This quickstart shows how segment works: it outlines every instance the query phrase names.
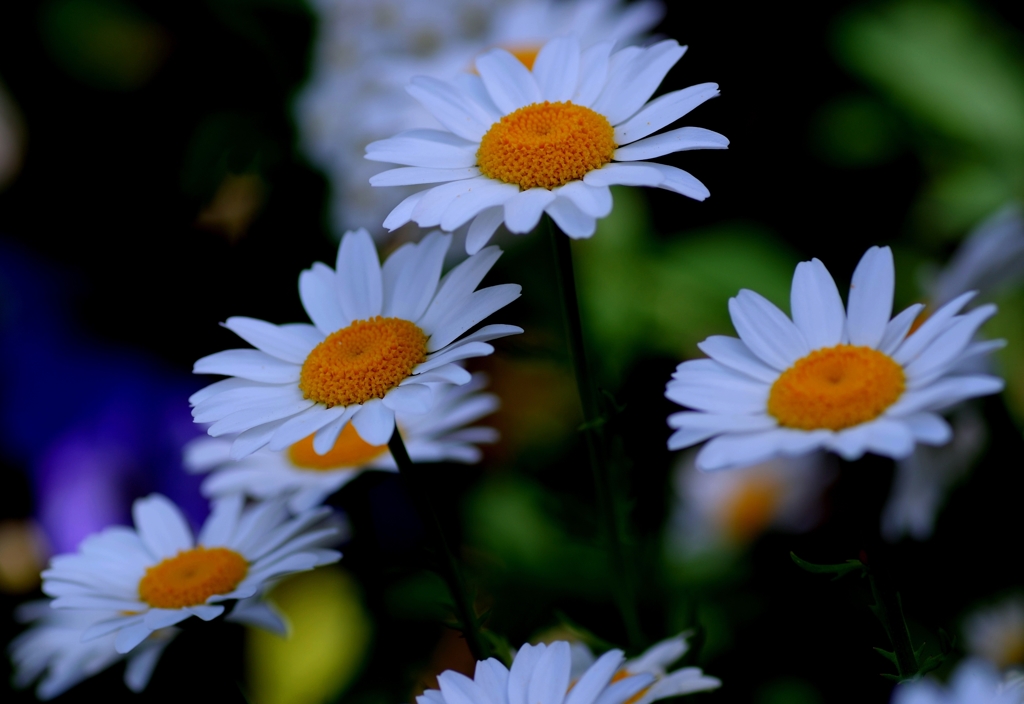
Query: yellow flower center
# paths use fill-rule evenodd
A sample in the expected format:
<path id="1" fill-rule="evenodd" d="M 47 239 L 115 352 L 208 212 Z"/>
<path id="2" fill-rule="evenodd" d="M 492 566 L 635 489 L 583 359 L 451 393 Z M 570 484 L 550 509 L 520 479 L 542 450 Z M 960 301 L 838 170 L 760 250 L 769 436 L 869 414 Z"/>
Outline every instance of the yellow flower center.
<path id="1" fill-rule="evenodd" d="M 522 63 L 528 70 L 532 70 L 537 57 L 540 51 L 540 47 L 533 45 L 522 45 L 516 46 L 506 47 L 506 50 Z"/>
<path id="2" fill-rule="evenodd" d="M 248 562 L 239 554 L 229 549 L 220 547 L 208 548 L 200 546 L 190 550 L 179 552 L 176 556 L 166 559 L 147 569 L 138 586 L 139 598 L 154 608 L 175 609 L 204 604 L 210 596 L 232 592 L 248 573 Z"/>
<path id="3" fill-rule="evenodd" d="M 720 520 L 728 537 L 736 542 L 745 542 L 754 538 L 770 525 L 775 515 L 781 499 L 782 489 L 778 482 L 764 477 L 752 477 L 745 480 L 733 495 L 728 500 L 723 508 Z"/>
<path id="4" fill-rule="evenodd" d="M 386 445 L 371 445 L 362 439 L 352 424 L 348 423 L 343 429 L 333 448 L 326 454 L 320 455 L 315 452 L 313 445 L 313 434 L 291 446 L 287 451 L 292 464 L 302 469 L 321 472 L 361 466 L 384 453 L 387 449 Z"/>
<path id="5" fill-rule="evenodd" d="M 425 360 L 428 338 L 418 326 L 404 319 L 376 317 L 369 320 L 356 321 L 344 329 L 334 332 L 310 352 L 301 369 L 299 386 L 306 398 L 324 404 L 328 407 L 361 404 L 375 398 L 383 398 L 385 394 L 411 375 L 414 368 Z"/>
<path id="6" fill-rule="evenodd" d="M 901 366 L 884 354 L 868 347 L 845 345 L 816 350 L 798 360 L 777 378 L 770 391 L 767 410 L 782 426 L 806 430 L 827 429 L 836 431 L 870 421 L 880 415 L 901 396 L 905 387 L 905 376 Z"/>
<path id="7" fill-rule="evenodd" d="M 588 108 L 567 102 L 544 102 L 521 107 L 495 123 L 482 138 L 477 154 L 477 164 L 484 175 L 503 182 L 517 185 L 523 190 L 536 187 L 552 189 L 582 177 L 612 161 L 616 147 L 613 128 L 604 116 Z"/>

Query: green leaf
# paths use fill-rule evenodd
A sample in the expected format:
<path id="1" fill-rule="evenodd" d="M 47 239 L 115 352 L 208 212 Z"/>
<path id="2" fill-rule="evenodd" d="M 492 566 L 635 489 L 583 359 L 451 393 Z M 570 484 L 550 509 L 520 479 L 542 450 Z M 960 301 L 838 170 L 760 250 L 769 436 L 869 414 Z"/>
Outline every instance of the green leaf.
<path id="1" fill-rule="evenodd" d="M 792 560 L 800 567 L 806 571 L 817 574 L 834 574 L 836 579 L 852 572 L 860 572 L 863 574 L 866 569 L 865 565 L 858 560 L 849 560 L 840 564 L 830 564 L 824 565 L 811 563 L 801 559 L 795 553 L 791 552 L 790 555 Z"/>
<path id="2" fill-rule="evenodd" d="M 895 667 L 897 664 L 897 660 L 894 652 L 888 651 L 878 647 L 874 647 L 874 650 L 879 654 L 891 662 Z"/>

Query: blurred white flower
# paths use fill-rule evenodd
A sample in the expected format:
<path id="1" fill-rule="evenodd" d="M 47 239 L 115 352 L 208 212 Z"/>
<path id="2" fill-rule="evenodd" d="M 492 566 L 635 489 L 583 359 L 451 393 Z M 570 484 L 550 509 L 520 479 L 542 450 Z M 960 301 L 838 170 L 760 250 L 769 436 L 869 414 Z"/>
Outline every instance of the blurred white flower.
<path id="1" fill-rule="evenodd" d="M 964 620 L 963 631 L 967 651 L 972 655 L 984 658 L 1001 668 L 1024 664 L 1024 599 L 1018 596 L 1006 599 L 991 606 L 974 611 Z"/>
<path id="2" fill-rule="evenodd" d="M 1021 704 L 1021 688 L 1011 681 L 1005 681 L 991 664 L 983 660 L 971 659 L 960 663 L 945 687 L 930 677 L 898 685 L 894 691 L 892 704 Z"/>
<path id="3" fill-rule="evenodd" d="M 981 414 L 968 403 L 957 408 L 952 414 L 954 437 L 951 443 L 939 449 L 918 445 L 912 455 L 897 462 L 897 470 L 890 496 L 882 513 L 882 534 L 887 540 L 895 542 L 906 535 L 918 540 L 926 540 L 931 537 L 936 519 L 949 490 L 966 475 L 983 448 L 986 438 L 986 429 Z M 968 291 L 975 290 L 979 293 L 972 303 L 982 302 L 997 294 L 1002 289 L 1024 280 L 1024 214 L 1017 203 L 1003 208 L 977 226 L 967 237 L 944 268 L 932 275 L 924 287 L 928 294 L 928 305 L 917 322 L 922 324 L 928 314 Z M 988 357 L 980 355 L 964 360 L 959 366 L 958 372 L 975 374 L 991 372 Z M 991 349 L 1002 345 L 999 340 L 986 343 Z"/>
<path id="4" fill-rule="evenodd" d="M 634 675 L 649 674 L 656 678 L 652 684 L 633 695 L 625 704 L 645 704 L 662 699 L 703 691 L 717 689 L 722 684 L 719 679 L 706 675 L 698 667 L 686 667 L 668 673 L 668 668 L 682 657 L 689 649 L 687 641 L 688 633 L 683 633 L 653 645 L 636 658 L 623 662 L 612 677 L 613 683 Z M 578 680 L 597 660 L 587 644 L 577 642 L 572 644 L 572 682 Z"/>
<path id="5" fill-rule="evenodd" d="M 694 451 L 681 454 L 674 471 L 675 498 L 669 524 L 668 547 L 685 555 L 702 553 L 708 550 L 743 546 L 767 530 L 774 529 L 794 533 L 806 531 L 815 526 L 821 517 L 823 494 L 836 475 L 835 467 L 823 452 L 792 458 L 780 458 L 728 472 L 706 472 L 696 468 Z"/>
<path id="6" fill-rule="evenodd" d="M 332 220 L 336 233 L 364 226 L 377 238 L 383 235 L 382 223 L 390 210 L 413 191 L 403 188 L 373 189 L 368 179 L 384 168 L 362 158 L 367 144 L 405 130 L 439 126 L 404 90 L 413 76 L 422 75 L 445 80 L 471 68 L 476 57 L 495 46 L 507 49 L 529 62 L 545 42 L 558 36 L 575 35 L 585 47 L 610 39 L 620 44 L 633 42 L 656 25 L 664 11 L 661 3 L 650 0 L 628 3 L 617 0 L 442 0 L 426 3 L 403 0 L 313 0 L 320 22 L 310 79 L 297 100 L 295 108 L 302 146 L 309 159 L 327 174 L 332 190 Z"/>

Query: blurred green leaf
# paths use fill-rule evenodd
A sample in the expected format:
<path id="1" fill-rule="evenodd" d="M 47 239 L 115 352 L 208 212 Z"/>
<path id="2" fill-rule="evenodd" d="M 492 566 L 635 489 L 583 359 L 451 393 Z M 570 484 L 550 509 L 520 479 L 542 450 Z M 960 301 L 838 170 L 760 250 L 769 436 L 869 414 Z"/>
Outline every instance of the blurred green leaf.
<path id="1" fill-rule="evenodd" d="M 812 147 L 824 160 L 840 166 L 849 167 L 873 166 L 889 160 L 899 152 L 902 146 L 902 128 L 898 116 L 887 106 L 870 96 L 855 94 L 841 97 L 824 106 L 815 117 L 812 127 Z"/>
<path id="2" fill-rule="evenodd" d="M 170 38 L 164 30 L 130 5 L 116 0 L 54 0 L 45 6 L 41 17 L 43 35 L 51 55 L 62 68 L 79 79 L 96 87 L 118 90 L 132 90 L 147 83 L 164 61 L 170 46 Z"/>
<path id="3" fill-rule="evenodd" d="M 1024 163 L 1005 164 L 968 160 L 949 164 L 939 171 L 926 188 L 916 206 L 916 216 L 925 231 L 946 237 L 959 237 L 979 221 L 1005 203 L 1014 199 L 1024 192 Z M 1024 133 L 1024 122 L 1020 129 Z"/>
<path id="4" fill-rule="evenodd" d="M 813 685 L 803 680 L 795 678 L 781 678 L 764 685 L 759 691 L 755 700 L 756 704 L 819 704 L 824 701 Z"/>
<path id="5" fill-rule="evenodd" d="M 728 312 L 728 299 L 742 288 L 753 289 L 787 310 L 790 283 L 797 256 L 764 229 L 750 224 L 728 224 L 677 236 L 669 241 L 657 241 L 649 230 L 642 196 L 633 189 L 615 190 L 616 207 L 612 215 L 599 223 L 597 235 L 577 246 L 575 252 L 586 329 L 601 352 L 599 358 L 610 374 L 617 375 L 636 354 L 652 353 L 678 357 L 692 356 L 696 351 L 696 344 L 711 334 L 733 332 Z"/>
<path id="6" fill-rule="evenodd" d="M 450 593 L 442 579 L 434 572 L 423 571 L 411 576 L 392 587 L 388 592 L 385 600 L 389 611 L 394 617 L 413 620 L 448 621 L 453 618 L 454 608 Z"/>
<path id="7" fill-rule="evenodd" d="M 839 23 L 835 44 L 841 60 L 849 69 L 880 89 L 888 98 L 937 131 L 1003 158 L 1024 155 L 1024 61 L 1019 50 L 1019 39 L 1010 36 L 973 6 L 956 0 L 902 0 L 852 12 Z"/>
<path id="8" fill-rule="evenodd" d="M 985 337 L 1006 339 L 1007 343 L 1006 347 L 998 351 L 996 356 L 1000 367 L 999 372 L 1006 382 L 1006 388 L 1003 394 L 1006 402 L 1019 427 L 1024 428 L 1024 291 L 1018 289 L 1000 297 L 998 301 L 999 312 L 984 327 Z"/>

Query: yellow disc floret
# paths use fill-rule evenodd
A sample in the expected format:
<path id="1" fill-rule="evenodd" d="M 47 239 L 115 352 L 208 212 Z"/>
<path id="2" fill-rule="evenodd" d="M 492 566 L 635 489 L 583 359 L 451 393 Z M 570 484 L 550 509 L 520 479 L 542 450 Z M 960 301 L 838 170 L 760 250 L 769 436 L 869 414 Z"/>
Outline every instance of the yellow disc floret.
<path id="1" fill-rule="evenodd" d="M 180 553 L 147 569 L 138 586 L 139 598 L 153 608 L 174 609 L 204 604 L 210 596 L 231 593 L 248 573 L 248 562 L 239 554 L 229 549 L 220 547 L 208 548 L 200 546 Z"/>
<path id="2" fill-rule="evenodd" d="M 362 439 L 352 424 L 348 423 L 343 429 L 333 448 L 322 456 L 314 451 L 313 434 L 289 447 L 288 454 L 292 464 L 304 470 L 319 471 L 327 471 L 361 466 L 384 453 L 388 449 L 386 445 L 371 445 Z"/>
<path id="3" fill-rule="evenodd" d="M 887 355 L 868 347 L 845 345 L 816 350 L 797 361 L 776 380 L 771 389 L 768 402 L 768 411 L 782 426 L 806 430 L 827 429 L 836 431 L 869 421 L 879 416 L 902 395 L 905 387 L 905 377 L 902 367 Z"/>
<path id="4" fill-rule="evenodd" d="M 331 407 L 364 403 L 375 398 L 383 398 L 385 394 L 411 375 L 414 368 L 425 360 L 428 336 L 412 322 L 398 318 L 385 318 L 378 316 L 368 320 L 356 321 L 344 329 L 334 332 L 310 352 L 301 369 L 299 386 L 306 398 Z"/>
<path id="5" fill-rule="evenodd" d="M 523 190 L 536 187 L 551 189 L 582 178 L 589 172 L 611 162 L 616 148 L 613 128 L 604 116 L 588 108 L 567 102 L 545 102 L 525 106 L 501 118 L 482 138 L 477 155 L 478 166 L 484 175 L 503 182 L 517 185 Z"/>

